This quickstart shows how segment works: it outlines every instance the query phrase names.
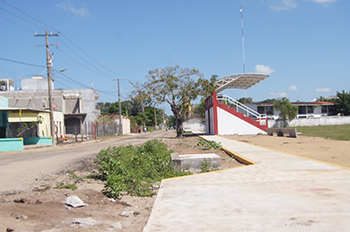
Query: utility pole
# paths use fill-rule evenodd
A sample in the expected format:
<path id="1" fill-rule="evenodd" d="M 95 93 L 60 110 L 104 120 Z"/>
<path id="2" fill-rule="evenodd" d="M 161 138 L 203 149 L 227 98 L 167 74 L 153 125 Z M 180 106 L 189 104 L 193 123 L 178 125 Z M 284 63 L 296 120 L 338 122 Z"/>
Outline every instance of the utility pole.
<path id="1" fill-rule="evenodd" d="M 46 57 L 47 67 L 48 85 L 48 89 L 50 113 L 50 129 L 52 141 L 52 146 L 55 146 L 55 138 L 56 140 L 55 132 L 55 128 L 54 113 L 53 109 L 52 92 L 52 87 L 51 68 L 51 59 L 49 50 L 49 46 L 54 45 L 58 46 L 58 44 L 49 44 L 48 36 L 59 36 L 59 33 L 55 34 L 54 35 L 51 31 L 49 35 L 47 30 L 45 33 L 40 35 L 35 32 L 35 37 L 41 37 L 45 36 L 46 40 L 46 44 L 44 45 L 37 45 L 40 46 L 46 46 Z"/>
<path id="2" fill-rule="evenodd" d="M 157 123 L 156 110 L 156 105 L 155 103 L 154 110 L 155 124 L 155 130 L 157 130 Z"/>
<path id="3" fill-rule="evenodd" d="M 120 79 L 118 78 L 117 79 L 110 79 L 115 81 L 116 80 L 117 80 L 118 95 L 119 111 L 119 134 L 121 135 L 123 134 L 122 117 L 121 107 L 120 92 L 120 85 L 119 81 Z"/>

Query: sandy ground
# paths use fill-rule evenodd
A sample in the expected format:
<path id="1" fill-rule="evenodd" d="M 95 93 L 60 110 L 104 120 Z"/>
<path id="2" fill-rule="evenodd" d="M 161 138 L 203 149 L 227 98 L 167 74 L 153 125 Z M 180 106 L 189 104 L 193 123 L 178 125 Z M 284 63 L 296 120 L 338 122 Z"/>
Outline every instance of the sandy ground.
<path id="1" fill-rule="evenodd" d="M 350 141 L 340 141 L 320 138 L 318 137 L 311 137 L 299 135 L 298 138 L 283 137 L 263 135 L 259 135 L 255 136 L 225 136 L 226 138 L 230 138 L 235 140 L 252 144 L 271 149 L 287 153 L 317 160 L 346 167 L 350 167 Z"/>
<path id="2" fill-rule="evenodd" d="M 102 192 L 104 184 L 98 180 L 85 178 L 94 171 L 98 169 L 92 158 L 85 158 L 66 168 L 59 173 L 46 176 L 37 180 L 28 190 L 20 192 L 14 191 L 8 191 L 0 196 L 0 231 L 30 231 L 48 231 L 52 232 L 63 231 L 142 231 L 147 222 L 156 196 L 150 197 L 134 197 L 126 195 L 115 201 L 106 197 Z M 203 148 L 197 146 L 197 137 L 191 136 L 176 140 L 174 131 L 170 131 L 163 137 L 162 141 L 168 144 L 169 148 L 180 154 L 214 153 L 222 157 L 222 168 L 227 168 L 243 166 L 220 150 L 203 150 Z M 87 207 L 74 208 L 65 205 L 62 201 L 65 201 L 67 195 L 76 195 L 88 205 Z M 75 184 L 78 188 L 76 190 L 56 188 L 61 183 L 65 185 L 70 184 Z M 155 193 L 157 192 L 156 187 L 160 183 L 155 183 Z"/>
<path id="3" fill-rule="evenodd" d="M 28 231 L 48 231 L 52 232 L 61 231 L 142 231 L 149 217 L 155 197 L 133 197 L 126 195 L 115 201 L 107 198 L 102 192 L 103 182 L 85 177 L 98 168 L 94 163 L 92 158 L 86 158 L 78 161 L 58 173 L 49 175 L 37 180 L 29 189 L 21 192 L 11 191 L 0 195 L 0 231 Z M 225 136 L 228 138 L 291 154 L 302 156 L 334 164 L 350 167 L 350 141 L 337 141 L 313 137 L 299 136 L 299 138 L 294 138 L 258 135 L 259 136 Z M 180 154 L 214 153 L 222 157 L 222 169 L 243 166 L 220 150 L 206 150 L 197 146 L 197 137 L 191 136 L 176 140 L 174 131 L 170 131 L 163 136 L 162 141 L 168 144 L 169 148 Z M 86 203 L 88 207 L 75 208 L 67 206 L 61 202 L 65 200 L 66 195 L 76 195 Z M 60 189 L 55 186 L 60 183 L 67 184 L 74 184 L 78 187 L 75 191 L 68 189 Z"/>

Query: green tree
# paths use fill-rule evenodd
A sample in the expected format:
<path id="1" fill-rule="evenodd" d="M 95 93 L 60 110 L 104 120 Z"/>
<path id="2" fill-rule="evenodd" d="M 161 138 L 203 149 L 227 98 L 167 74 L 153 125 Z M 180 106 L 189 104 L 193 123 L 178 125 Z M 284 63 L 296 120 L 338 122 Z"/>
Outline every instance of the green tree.
<path id="1" fill-rule="evenodd" d="M 274 107 L 278 110 L 280 111 L 279 120 L 281 120 L 284 124 L 284 126 L 287 126 L 289 122 L 296 118 L 298 110 L 298 106 L 293 106 L 289 100 L 285 97 L 283 97 L 283 98 L 275 100 L 274 101 Z"/>
<path id="2" fill-rule="evenodd" d="M 205 100 L 207 100 L 203 97 L 202 97 L 199 104 L 196 104 L 194 107 L 194 112 L 196 116 L 201 118 L 205 118 Z"/>
<path id="3" fill-rule="evenodd" d="M 335 100 L 335 108 L 337 113 L 340 113 L 346 115 L 350 115 L 350 90 L 349 92 L 345 92 L 344 90 L 341 92 L 337 92 L 337 97 Z"/>
<path id="4" fill-rule="evenodd" d="M 181 68 L 176 66 L 174 67 L 169 67 L 162 69 L 157 69 L 149 71 L 146 82 L 143 84 L 135 84 L 136 91 L 133 92 L 136 93 L 144 91 L 149 98 L 158 103 L 162 103 L 165 102 L 169 104 L 177 122 L 177 137 L 182 137 L 183 123 L 185 117 L 188 113 L 191 107 L 191 101 L 196 99 L 200 95 L 204 95 L 205 93 L 204 89 L 210 89 L 205 86 L 211 82 L 201 79 L 202 75 L 197 69 Z"/>
<path id="5" fill-rule="evenodd" d="M 212 75 L 210 80 L 202 79 L 199 80 L 202 88 L 202 94 L 205 98 L 211 96 L 212 96 L 213 92 L 216 91 L 217 85 L 216 87 L 216 83 L 218 75 Z"/>
<path id="6" fill-rule="evenodd" d="M 243 97 L 238 100 L 238 101 L 243 104 L 248 103 L 252 103 L 253 101 L 253 99 L 251 97 L 247 98 L 245 97 Z"/>

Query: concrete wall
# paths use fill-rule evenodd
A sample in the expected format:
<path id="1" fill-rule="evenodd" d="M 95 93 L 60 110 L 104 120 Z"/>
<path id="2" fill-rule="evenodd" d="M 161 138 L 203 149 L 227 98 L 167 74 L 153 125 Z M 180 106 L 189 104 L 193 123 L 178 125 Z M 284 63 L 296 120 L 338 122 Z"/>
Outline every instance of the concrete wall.
<path id="1" fill-rule="evenodd" d="M 4 96 L 8 98 L 8 101 L 9 107 L 28 108 L 39 110 L 45 110 L 49 109 L 48 93 L 46 92 L 21 91 L 8 91 L 4 92 L 0 92 L 0 95 Z M 56 91 L 52 93 L 53 97 L 53 103 L 56 107 L 55 110 L 64 112 L 63 111 L 64 105 L 63 100 L 63 96 L 61 91 Z"/>
<path id="2" fill-rule="evenodd" d="M 57 133 L 58 137 L 60 135 L 64 135 L 65 133 L 64 115 L 62 112 L 60 112 L 54 111 L 54 117 Z"/>
<path id="3" fill-rule="evenodd" d="M 38 124 L 38 136 L 41 137 L 46 137 L 51 136 L 50 127 L 50 113 L 48 112 L 38 112 L 26 111 L 22 111 L 21 118 L 19 115 L 19 111 L 12 111 L 9 113 L 9 117 L 8 121 L 11 122 L 21 122 L 25 123 L 36 121 L 38 120 L 38 116 L 41 116 L 43 120 L 41 124 Z M 58 127 L 58 132 L 60 135 L 59 131 L 64 132 L 64 116 L 62 112 L 54 112 L 54 115 L 55 123 Z"/>
<path id="4" fill-rule="evenodd" d="M 266 134 L 266 132 L 254 126 L 235 116 L 220 108 L 218 108 L 218 134 L 221 135 L 229 135 L 236 134 L 240 135 L 259 134 Z"/>
<path id="5" fill-rule="evenodd" d="M 75 94 L 80 94 L 81 100 L 81 113 L 85 113 L 87 114 L 85 120 L 85 121 L 89 122 L 93 122 L 95 119 L 99 114 L 99 113 L 95 108 L 95 100 L 98 96 L 98 94 L 92 89 L 64 89 L 66 90 L 62 90 L 64 95 Z M 64 112 L 65 114 L 69 112 Z"/>
<path id="6" fill-rule="evenodd" d="M 68 90 L 53 90 L 53 103 L 56 107 L 55 110 L 63 112 L 65 114 L 82 113 L 86 113 L 86 117 L 84 121 L 93 122 L 99 113 L 95 108 L 95 100 L 99 95 L 91 89 L 70 89 Z M 48 98 L 48 94 L 44 91 L 40 92 L 40 91 L 35 92 L 31 91 L 25 91 L 0 91 L 0 96 L 8 97 L 8 103 L 9 107 L 30 108 L 32 109 L 43 110 L 49 109 Z M 81 101 L 78 102 L 79 109 L 73 107 L 77 104 L 77 99 L 71 98 L 72 95 L 77 95 L 77 94 L 81 97 Z M 64 95 L 70 96 L 67 103 L 65 100 Z M 73 101 L 74 106 L 72 107 L 69 101 Z"/>
<path id="7" fill-rule="evenodd" d="M 24 150 L 23 141 L 23 139 L 21 138 L 1 138 L 0 141 L 0 152 L 15 151 Z"/>
<path id="8" fill-rule="evenodd" d="M 6 97 L 2 96 L 0 96 L 0 107 L 4 107 L 7 108 L 8 106 L 8 99 Z"/>
<path id="9" fill-rule="evenodd" d="M 130 119 L 128 118 L 123 118 L 123 123 L 122 121 L 123 125 L 123 134 L 130 134 Z"/>
<path id="10" fill-rule="evenodd" d="M 331 125 L 339 125 L 350 124 L 350 116 L 323 116 L 325 117 L 320 117 L 300 118 L 292 120 L 289 124 L 290 127 L 307 126 Z M 280 127 L 284 126 L 283 123 L 276 120 L 269 120 L 268 122 L 269 128 L 274 127 Z"/>
<path id="11" fill-rule="evenodd" d="M 191 119 L 183 123 L 184 132 L 185 131 L 195 131 L 197 132 L 202 131 L 206 131 L 206 126 L 204 120 L 199 119 L 195 118 L 196 119 Z"/>
<path id="12" fill-rule="evenodd" d="M 25 78 L 21 79 L 22 90 L 25 91 L 39 91 L 37 92 L 46 91 L 47 93 L 48 89 L 48 79 L 46 78 L 41 78 L 37 77 L 39 78 L 34 78 L 28 79 L 30 78 Z M 52 81 L 52 89 L 54 89 L 54 84 Z"/>

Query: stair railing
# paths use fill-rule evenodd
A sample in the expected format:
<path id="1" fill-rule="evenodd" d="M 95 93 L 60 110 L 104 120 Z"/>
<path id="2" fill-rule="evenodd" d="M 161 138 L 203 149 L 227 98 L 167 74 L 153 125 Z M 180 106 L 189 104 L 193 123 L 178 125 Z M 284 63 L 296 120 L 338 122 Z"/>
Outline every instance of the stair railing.
<path id="1" fill-rule="evenodd" d="M 234 108 L 229 105 L 233 105 L 236 110 L 236 112 L 240 112 L 244 114 L 245 116 L 250 117 L 260 122 L 260 125 L 266 125 L 266 118 L 267 118 L 266 114 L 261 114 L 243 104 L 236 100 L 226 95 L 218 95 L 217 98 L 219 101 L 219 103 L 223 103 L 228 105 L 229 107 Z"/>

